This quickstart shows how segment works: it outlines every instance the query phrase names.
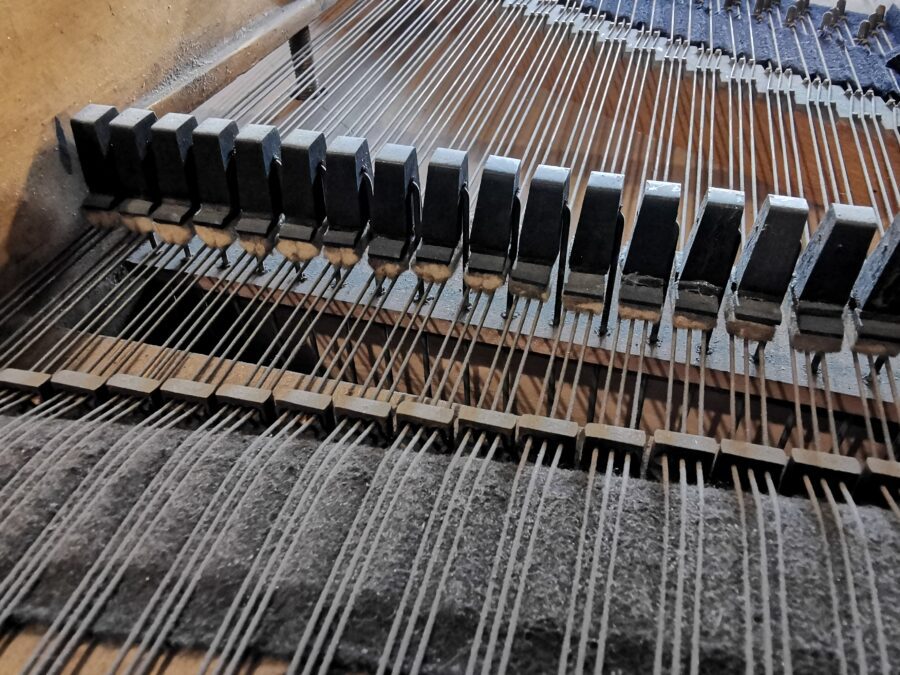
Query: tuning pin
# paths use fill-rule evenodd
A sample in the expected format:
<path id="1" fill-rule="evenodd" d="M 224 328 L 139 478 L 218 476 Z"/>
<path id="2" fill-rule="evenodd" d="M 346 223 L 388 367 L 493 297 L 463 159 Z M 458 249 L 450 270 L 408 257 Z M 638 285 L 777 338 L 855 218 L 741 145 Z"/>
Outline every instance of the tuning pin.
<path id="1" fill-rule="evenodd" d="M 753 11 L 754 16 L 757 17 L 761 16 L 761 15 L 766 8 L 765 5 L 765 0 L 755 0 Z"/>
<path id="2" fill-rule="evenodd" d="M 860 24 L 858 30 L 857 37 L 857 41 L 861 43 L 867 43 L 871 30 L 871 24 L 869 20 L 863 20 Z"/>
<path id="3" fill-rule="evenodd" d="M 791 5 L 787 10 L 784 21 L 787 26 L 792 27 L 794 26 L 798 17 L 798 10 L 796 5 Z"/>
<path id="4" fill-rule="evenodd" d="M 822 21 L 820 26 L 820 30 L 824 31 L 833 27 L 835 22 L 835 18 L 831 9 L 823 14 Z"/>
<path id="5" fill-rule="evenodd" d="M 796 6 L 799 15 L 804 15 L 808 11 L 809 5 L 809 0 L 797 0 Z"/>
<path id="6" fill-rule="evenodd" d="M 846 11 L 846 0 L 837 0 L 835 7 L 832 11 L 836 14 L 835 18 L 837 19 L 841 18 L 845 15 Z"/>

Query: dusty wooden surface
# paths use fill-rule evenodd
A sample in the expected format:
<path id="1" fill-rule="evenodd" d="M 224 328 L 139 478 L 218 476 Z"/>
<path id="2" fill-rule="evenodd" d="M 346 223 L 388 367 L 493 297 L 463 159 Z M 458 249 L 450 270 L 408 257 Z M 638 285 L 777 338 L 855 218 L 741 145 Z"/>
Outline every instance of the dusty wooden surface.
<path id="1" fill-rule="evenodd" d="M 66 675 L 105 673 L 114 662 L 117 656 L 117 646 L 97 641 L 85 641 L 75 651 L 72 657 L 61 672 Z M 35 627 L 8 633 L 0 638 L 0 658 L 2 665 L 0 671 L 14 673 L 24 667 L 41 638 L 43 633 L 39 628 Z M 181 650 L 164 652 L 149 672 L 153 675 L 185 675 L 196 672 L 204 658 L 204 653 Z M 250 659 L 240 667 L 240 675 L 273 675 L 284 672 L 287 664 L 271 659 Z"/>
<path id="2" fill-rule="evenodd" d="M 68 133 L 68 118 L 90 101 L 126 106 L 136 103 L 153 106 L 160 114 L 175 109 L 190 109 L 248 68 L 333 3 L 329 0 L 221 0 L 214 5 L 196 0 L 169 0 L 163 4 L 127 0 L 89 0 L 75 4 L 58 0 L 36 0 L 26 3 L 0 2 L 0 20 L 4 27 L 4 39 L 0 41 L 0 85 L 5 94 L 0 105 L 0 143 L 4 149 L 0 175 L 0 290 L 29 265 L 45 260 L 72 236 L 84 188 L 71 150 L 59 147 L 58 132 Z"/>

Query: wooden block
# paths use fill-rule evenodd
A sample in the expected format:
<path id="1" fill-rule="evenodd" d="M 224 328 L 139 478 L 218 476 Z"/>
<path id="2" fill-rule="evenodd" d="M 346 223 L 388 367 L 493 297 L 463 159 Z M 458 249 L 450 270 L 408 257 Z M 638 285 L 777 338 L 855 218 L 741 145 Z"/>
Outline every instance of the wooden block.
<path id="1" fill-rule="evenodd" d="M 390 436 L 394 434 L 393 419 L 393 408 L 388 402 L 340 394 L 333 397 L 333 402 L 335 418 L 340 419 L 360 420 L 375 423 L 385 435 Z"/>
<path id="2" fill-rule="evenodd" d="M 308 414 L 317 418 L 325 429 L 333 429 L 335 422 L 333 400 L 330 395 L 295 389 L 278 389 L 274 394 L 274 404 L 277 411 L 288 410 Z"/>
<path id="3" fill-rule="evenodd" d="M 553 457 L 557 445 L 562 445 L 563 451 L 560 463 L 566 466 L 574 466 L 578 442 L 581 430 L 580 426 L 575 422 L 531 414 L 519 415 L 516 431 L 516 437 L 518 445 L 523 445 L 528 438 L 543 442 L 548 441 L 548 460 Z"/>
<path id="4" fill-rule="evenodd" d="M 669 459 L 670 478 L 674 481 L 680 479 L 680 460 L 684 459 L 688 481 L 696 482 L 696 462 L 700 461 L 705 475 L 711 475 L 712 466 L 719 448 L 718 444 L 714 439 L 696 435 L 664 430 L 658 430 L 654 432 L 651 450 L 651 460 L 656 464 L 660 464 L 664 456 Z"/>
<path id="5" fill-rule="evenodd" d="M 167 399 L 190 402 L 200 404 L 208 408 L 212 408 L 214 404 L 215 385 L 197 382 L 190 380 L 175 378 L 170 378 L 163 383 L 160 389 L 162 396 Z"/>
<path id="6" fill-rule="evenodd" d="M 105 391 L 106 380 L 98 376 L 71 370 L 62 370 L 53 374 L 50 381 L 54 390 L 63 391 L 92 396 L 102 396 Z"/>
<path id="7" fill-rule="evenodd" d="M 110 392 L 138 398 L 157 398 L 161 385 L 161 381 L 156 379 L 121 373 L 114 375 L 107 380 L 107 387 Z"/>
<path id="8" fill-rule="evenodd" d="M 271 420 L 274 416 L 273 394 L 271 390 L 254 387 L 226 383 L 219 386 L 215 393 L 216 400 L 221 403 L 259 411 L 265 420 Z"/>
<path id="9" fill-rule="evenodd" d="M 737 465 L 740 477 L 744 478 L 748 476 L 747 469 L 753 469 L 755 481 L 761 491 L 766 492 L 765 472 L 769 472 L 776 488 L 779 484 L 783 472 L 789 458 L 783 449 L 728 439 L 723 439 L 713 465 L 713 476 L 716 481 L 726 485 L 733 485 L 731 467 Z"/>
<path id="10" fill-rule="evenodd" d="M 806 494 L 803 476 L 809 477 L 816 492 L 821 494 L 821 480 L 825 480 L 835 497 L 839 499 L 841 494 L 839 485 L 842 481 L 851 489 L 856 485 L 862 472 L 860 462 L 854 458 L 835 454 L 797 448 L 792 449 L 781 480 L 780 492 L 787 494 Z"/>
<path id="11" fill-rule="evenodd" d="M 0 371 L 0 387 L 44 395 L 50 392 L 50 387 L 51 375 L 43 372 L 18 369 L 14 368 L 5 368 Z"/>
<path id="12" fill-rule="evenodd" d="M 885 505 L 885 499 L 880 488 L 885 487 L 897 501 L 900 496 L 900 462 L 871 457 L 866 459 L 859 479 L 853 491 L 856 500 L 866 503 Z"/>
<path id="13" fill-rule="evenodd" d="M 643 455 L 647 439 L 646 433 L 640 430 L 596 423 L 590 423 L 584 426 L 584 438 L 581 451 L 581 465 L 585 470 L 589 469 L 592 453 L 596 448 L 598 456 L 597 470 L 604 471 L 606 464 L 606 452 L 614 452 L 613 471 L 623 472 L 625 456 L 630 456 L 629 475 L 637 477 L 640 473 Z"/>
<path id="14" fill-rule="evenodd" d="M 398 426 L 403 423 L 427 429 L 440 431 L 446 445 L 451 445 L 454 440 L 454 422 L 456 414 L 453 408 L 422 403 L 410 400 L 400 402 L 396 409 L 396 418 Z"/>
<path id="15" fill-rule="evenodd" d="M 492 436 L 499 436 L 507 447 L 514 443 L 517 423 L 518 419 L 516 415 L 501 412 L 482 409 L 477 407 L 461 405 L 457 410 L 457 438 L 461 437 L 466 431 L 473 431 L 476 435 L 483 433 Z"/>

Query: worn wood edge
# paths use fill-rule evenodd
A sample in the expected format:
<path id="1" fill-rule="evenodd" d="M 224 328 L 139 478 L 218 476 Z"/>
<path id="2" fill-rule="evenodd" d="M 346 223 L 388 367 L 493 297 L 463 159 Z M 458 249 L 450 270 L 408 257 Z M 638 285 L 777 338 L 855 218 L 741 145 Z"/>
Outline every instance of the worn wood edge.
<path id="1" fill-rule="evenodd" d="M 265 15 L 257 22 L 238 32 L 242 39 L 239 43 L 232 41 L 226 42 L 210 54 L 206 62 L 173 75 L 174 80 L 155 90 L 137 102 L 136 106 L 150 108 L 159 116 L 171 112 L 189 112 L 223 89 L 291 37 L 311 24 L 321 13 L 335 5 L 338 0 L 297 0 L 287 6 Z"/>
<path id="2" fill-rule="evenodd" d="M 46 632 L 46 627 L 38 625 L 29 625 L 18 629 L 7 630 L 0 637 L 0 672 L 18 672 L 24 666 Z M 86 674 L 107 672 L 114 663 L 119 651 L 120 643 L 98 639 L 84 639 L 77 645 L 61 672 Z M 201 650 L 171 647 L 163 650 L 147 671 L 155 675 L 185 675 L 196 673 L 206 653 Z M 245 659 L 239 670 L 243 675 L 277 675 L 285 672 L 288 662 L 275 658 L 250 656 Z M 126 666 L 137 656 L 137 647 L 131 647 L 126 656 Z M 216 657 L 211 664 L 212 669 L 219 665 L 220 657 Z"/>
<path id="3" fill-rule="evenodd" d="M 341 319 L 347 314 L 367 317 L 375 313 L 381 316 L 380 323 L 405 327 L 411 322 L 419 323 L 420 317 L 413 314 L 405 314 L 387 306 L 376 312 L 373 308 L 353 307 L 352 303 L 342 299 L 329 300 L 325 297 L 317 296 L 312 304 L 314 311 L 322 312 Z M 769 372 L 766 379 L 766 396 L 769 401 L 792 405 L 795 397 L 793 386 L 789 381 Z M 620 350 L 613 355 L 608 348 L 592 344 L 587 347 L 583 359 L 584 363 L 604 367 L 608 366 L 612 357 L 616 359 L 617 367 L 621 368 L 624 352 Z M 865 413 L 859 397 L 849 393 L 832 391 L 832 404 L 835 411 L 862 417 Z M 649 351 L 644 356 L 643 375 L 664 381 L 668 379 L 669 359 Z M 705 376 L 707 391 L 716 390 L 727 394 L 731 386 L 729 372 L 707 364 Z M 674 366 L 674 382 L 689 380 L 693 388 L 698 386 L 700 375 L 699 363 L 686 364 L 676 359 Z M 535 334 L 531 342 L 530 353 L 546 356 L 553 352 L 554 337 L 549 330 L 543 334 Z M 433 335 L 442 335 L 451 330 L 457 335 L 458 325 L 444 317 L 432 316 L 426 323 L 425 331 Z M 500 330 L 487 324 L 478 337 L 478 342 L 488 346 L 497 346 L 500 342 Z M 247 284 L 228 284 L 218 292 L 233 292 L 239 297 L 248 300 L 254 297 L 254 286 Z M 281 304 L 291 307 L 300 302 L 309 302 L 304 292 L 289 292 L 280 299 Z M 894 423 L 900 423 L 896 407 L 885 401 L 883 405 L 886 419 Z M 805 384 L 798 391 L 800 404 L 808 407 L 812 400 Z M 748 380 L 751 397 L 760 395 L 758 377 L 754 375 Z M 734 386 L 736 394 L 743 395 L 747 384 L 743 376 L 735 377 Z M 210 291 L 217 280 L 203 276 L 198 282 L 202 289 Z M 632 372 L 635 367 L 639 349 L 633 346 L 630 359 Z M 467 331 L 470 336 L 475 333 L 475 327 L 471 325 Z M 525 339 L 523 335 L 517 342 L 521 348 Z M 508 337 L 505 344 L 512 344 L 512 338 Z M 817 389 L 817 397 L 823 393 Z"/>
<path id="4" fill-rule="evenodd" d="M 130 346 L 121 353 L 126 354 L 107 365 L 108 372 L 138 374 L 161 351 L 159 346 L 117 337 L 80 335 L 75 338 L 78 345 L 85 344 L 84 339 L 92 342 L 87 362 L 96 355 L 111 352 L 123 341 Z M 254 363 L 228 358 L 222 358 L 215 361 L 227 369 L 228 375 L 222 383 L 243 384 L 256 367 Z M 180 367 L 170 376 L 194 380 L 208 357 L 202 353 L 175 350 L 184 357 Z M 354 312 L 349 304 L 335 303 L 327 307 L 323 299 L 317 297 L 314 308 L 336 319 L 343 318 L 344 314 L 370 316 L 374 311 L 358 308 Z M 836 412 L 860 416 L 864 414 L 860 398 L 835 392 L 831 401 Z M 767 398 L 770 402 L 793 403 L 794 392 L 791 385 L 767 379 Z M 664 382 L 668 376 L 668 359 L 658 359 L 645 354 L 643 374 L 647 378 L 654 378 Z M 604 367 L 609 364 L 611 354 L 608 349 L 593 345 L 586 350 L 583 359 L 585 365 Z M 729 387 L 726 373 L 708 369 L 706 375 L 707 392 L 715 391 L 726 393 Z M 699 369 L 696 363 L 687 368 L 684 363 L 676 363 L 674 373 L 675 381 L 685 381 L 689 370 L 691 385 L 697 387 L 699 380 Z M 532 341 L 530 352 L 537 357 L 546 357 L 554 350 L 551 338 L 535 336 Z M 278 387 L 297 387 L 307 378 L 308 374 L 287 369 L 278 380 Z M 442 335 L 455 327 L 448 320 L 431 317 L 423 330 L 432 335 Z M 382 309 L 378 314 L 391 325 L 394 320 L 403 328 L 412 321 L 418 326 L 418 317 L 397 314 L 394 310 Z M 488 347 L 498 346 L 500 334 L 495 330 L 484 330 L 479 337 L 479 342 Z M 329 390 L 340 391 L 355 384 L 345 379 L 337 381 L 328 376 Z M 894 406 L 885 404 L 884 409 L 886 419 L 893 423 L 900 423 Z M 811 397 L 804 386 L 798 392 L 800 405 L 807 406 L 811 405 Z M 734 382 L 736 395 L 743 396 L 746 384 L 743 377 L 737 377 Z M 750 393 L 754 396 L 758 395 L 756 377 L 750 379 Z M 534 402 L 523 389 L 520 395 L 525 402 Z M 589 388 L 593 386 L 585 380 L 579 387 Z M 367 372 L 365 365 L 360 365 L 360 371 L 364 376 Z M 322 334 L 323 343 L 331 336 L 327 332 Z M 68 329 L 60 332 L 58 336 L 72 334 Z M 274 383 L 267 381 L 265 386 L 272 387 Z M 621 360 L 621 353 L 616 353 L 617 360 Z M 517 342 L 522 347 L 524 338 Z M 323 379 L 316 375 L 315 382 Z M 512 340 L 508 338 L 506 344 L 512 344 Z"/>

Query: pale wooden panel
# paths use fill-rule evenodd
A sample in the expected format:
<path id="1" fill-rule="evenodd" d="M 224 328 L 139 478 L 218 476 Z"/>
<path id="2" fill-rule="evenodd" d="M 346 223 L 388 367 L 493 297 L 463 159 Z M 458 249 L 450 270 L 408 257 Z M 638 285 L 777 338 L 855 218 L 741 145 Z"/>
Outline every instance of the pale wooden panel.
<path id="1" fill-rule="evenodd" d="M 75 3 L 59 0 L 35 0 L 28 2 L 0 1 L 0 22 L 4 27 L 4 37 L 0 44 L 0 145 L 4 149 L 0 170 L 0 281 L 13 279 L 27 264 L 45 259 L 73 237 L 77 224 L 77 207 L 85 191 L 77 167 L 72 170 L 57 148 L 56 118 L 67 133 L 68 118 L 89 101 L 124 106 L 139 101 L 146 106 L 158 101 L 159 113 L 177 108 L 187 110 L 248 68 L 334 3 L 328 0 L 218 0 L 213 5 L 199 0 L 168 0 L 162 3 L 127 0 L 87 0 Z"/>

